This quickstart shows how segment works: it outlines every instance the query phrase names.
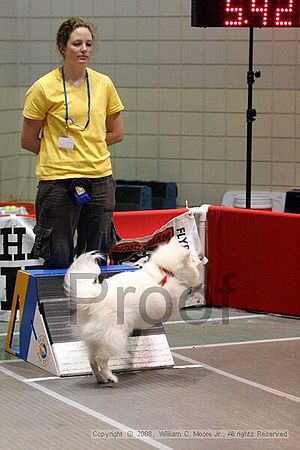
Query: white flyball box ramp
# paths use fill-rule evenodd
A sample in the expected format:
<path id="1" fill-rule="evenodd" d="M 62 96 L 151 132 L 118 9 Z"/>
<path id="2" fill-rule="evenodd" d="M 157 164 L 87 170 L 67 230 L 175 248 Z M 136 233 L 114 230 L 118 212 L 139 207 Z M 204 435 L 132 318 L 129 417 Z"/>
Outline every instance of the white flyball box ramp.
<path id="1" fill-rule="evenodd" d="M 5 347 L 6 351 L 57 376 L 71 376 L 88 374 L 92 373 L 90 368 L 87 351 L 84 343 L 75 334 L 69 299 L 64 295 L 63 282 L 66 270 L 38 270 L 18 271 Z M 136 330 L 129 338 L 128 348 L 126 354 L 111 358 L 109 365 L 113 371 L 127 371 L 169 367 L 175 365 L 163 327 L 159 324 L 146 330 Z M 106 278 L 122 271 L 135 270 L 132 266 L 101 266 L 101 277 Z M 18 308 L 19 310 L 19 333 L 15 332 Z"/>

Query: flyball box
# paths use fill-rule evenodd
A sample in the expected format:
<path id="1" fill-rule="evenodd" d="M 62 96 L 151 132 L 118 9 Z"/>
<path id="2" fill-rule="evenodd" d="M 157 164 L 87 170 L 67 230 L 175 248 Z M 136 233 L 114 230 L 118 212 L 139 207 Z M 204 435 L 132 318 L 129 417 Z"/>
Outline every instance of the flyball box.
<path id="1" fill-rule="evenodd" d="M 75 335 L 70 304 L 70 299 L 66 297 L 63 287 L 65 269 L 58 270 L 31 270 L 25 271 L 19 270 L 17 275 L 11 312 L 5 346 L 7 352 L 16 356 L 57 376 L 70 376 L 87 374 L 91 373 L 86 345 Z M 127 353 L 110 359 L 109 366 L 114 371 L 125 371 L 167 367 L 173 366 L 174 362 L 163 327 L 159 324 L 146 330 L 135 330 L 129 338 Z M 124 271 L 138 270 L 134 267 L 122 265 L 101 267 L 101 278 L 103 279 Z M 19 319 L 19 332 L 16 332 L 16 325 Z"/>

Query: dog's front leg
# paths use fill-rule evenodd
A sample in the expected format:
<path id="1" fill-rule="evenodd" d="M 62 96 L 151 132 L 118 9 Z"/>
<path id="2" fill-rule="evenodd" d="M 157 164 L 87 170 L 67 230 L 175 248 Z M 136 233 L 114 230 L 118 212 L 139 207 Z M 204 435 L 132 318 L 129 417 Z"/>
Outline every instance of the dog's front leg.
<path id="1" fill-rule="evenodd" d="M 100 381 L 103 383 L 104 382 L 108 382 L 110 381 L 114 383 L 118 383 L 118 377 L 112 373 L 108 366 L 108 359 L 99 359 L 99 364 L 101 372 L 101 376 L 104 381 Z"/>
<path id="2" fill-rule="evenodd" d="M 97 350 L 97 346 L 89 345 L 88 349 L 90 366 L 94 377 L 96 382 L 101 384 L 110 382 L 117 383 L 118 381 L 118 377 L 114 375 L 108 367 L 108 363 L 109 359 L 105 358 L 99 356 L 99 349 Z"/>
<path id="3" fill-rule="evenodd" d="M 97 383 L 103 383 L 103 381 L 101 373 L 99 370 L 98 364 L 97 364 L 96 360 L 91 361 L 90 359 L 90 364 L 92 371 L 94 377 Z"/>
<path id="4" fill-rule="evenodd" d="M 89 360 L 91 369 L 96 382 L 99 383 L 104 383 L 105 381 L 102 376 L 101 372 L 100 372 L 97 360 L 97 354 L 96 347 L 90 345 L 88 346 Z"/>

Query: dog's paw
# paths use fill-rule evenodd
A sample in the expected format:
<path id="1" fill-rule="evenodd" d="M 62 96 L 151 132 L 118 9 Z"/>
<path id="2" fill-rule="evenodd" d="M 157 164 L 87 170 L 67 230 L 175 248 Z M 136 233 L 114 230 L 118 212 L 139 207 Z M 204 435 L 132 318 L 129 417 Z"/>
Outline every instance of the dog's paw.
<path id="1" fill-rule="evenodd" d="M 98 385 L 99 384 L 116 383 L 118 383 L 118 377 L 112 374 L 107 377 L 102 376 L 100 377 L 95 378 L 95 379 Z"/>
<path id="2" fill-rule="evenodd" d="M 118 381 L 119 381 L 117 376 L 112 374 L 111 374 L 108 379 L 108 381 L 110 381 L 114 383 L 118 383 Z"/>

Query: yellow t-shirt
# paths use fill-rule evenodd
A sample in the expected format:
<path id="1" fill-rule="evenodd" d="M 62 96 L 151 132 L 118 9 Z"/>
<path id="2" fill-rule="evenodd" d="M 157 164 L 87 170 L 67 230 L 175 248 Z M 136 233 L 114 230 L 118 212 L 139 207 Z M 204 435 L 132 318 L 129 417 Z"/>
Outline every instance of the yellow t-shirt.
<path id="1" fill-rule="evenodd" d="M 88 116 L 88 98 L 86 80 L 78 89 L 67 82 L 66 86 L 69 115 L 80 128 L 76 127 L 70 119 L 68 123 L 68 137 L 74 141 L 74 149 L 60 148 L 58 142 L 59 137 L 65 137 L 65 118 L 66 112 L 61 69 L 57 68 L 36 81 L 26 93 L 23 115 L 28 119 L 39 120 L 44 120 L 40 150 L 37 160 L 36 169 L 36 177 L 41 180 L 48 180 L 68 178 L 82 178 L 86 177 L 95 178 L 111 175 L 112 171 L 109 151 L 106 142 L 106 117 L 120 111 L 124 108 L 116 90 L 110 78 L 89 68 L 88 72 L 90 88 L 90 123 L 84 131 L 79 130 L 85 126 Z"/>

